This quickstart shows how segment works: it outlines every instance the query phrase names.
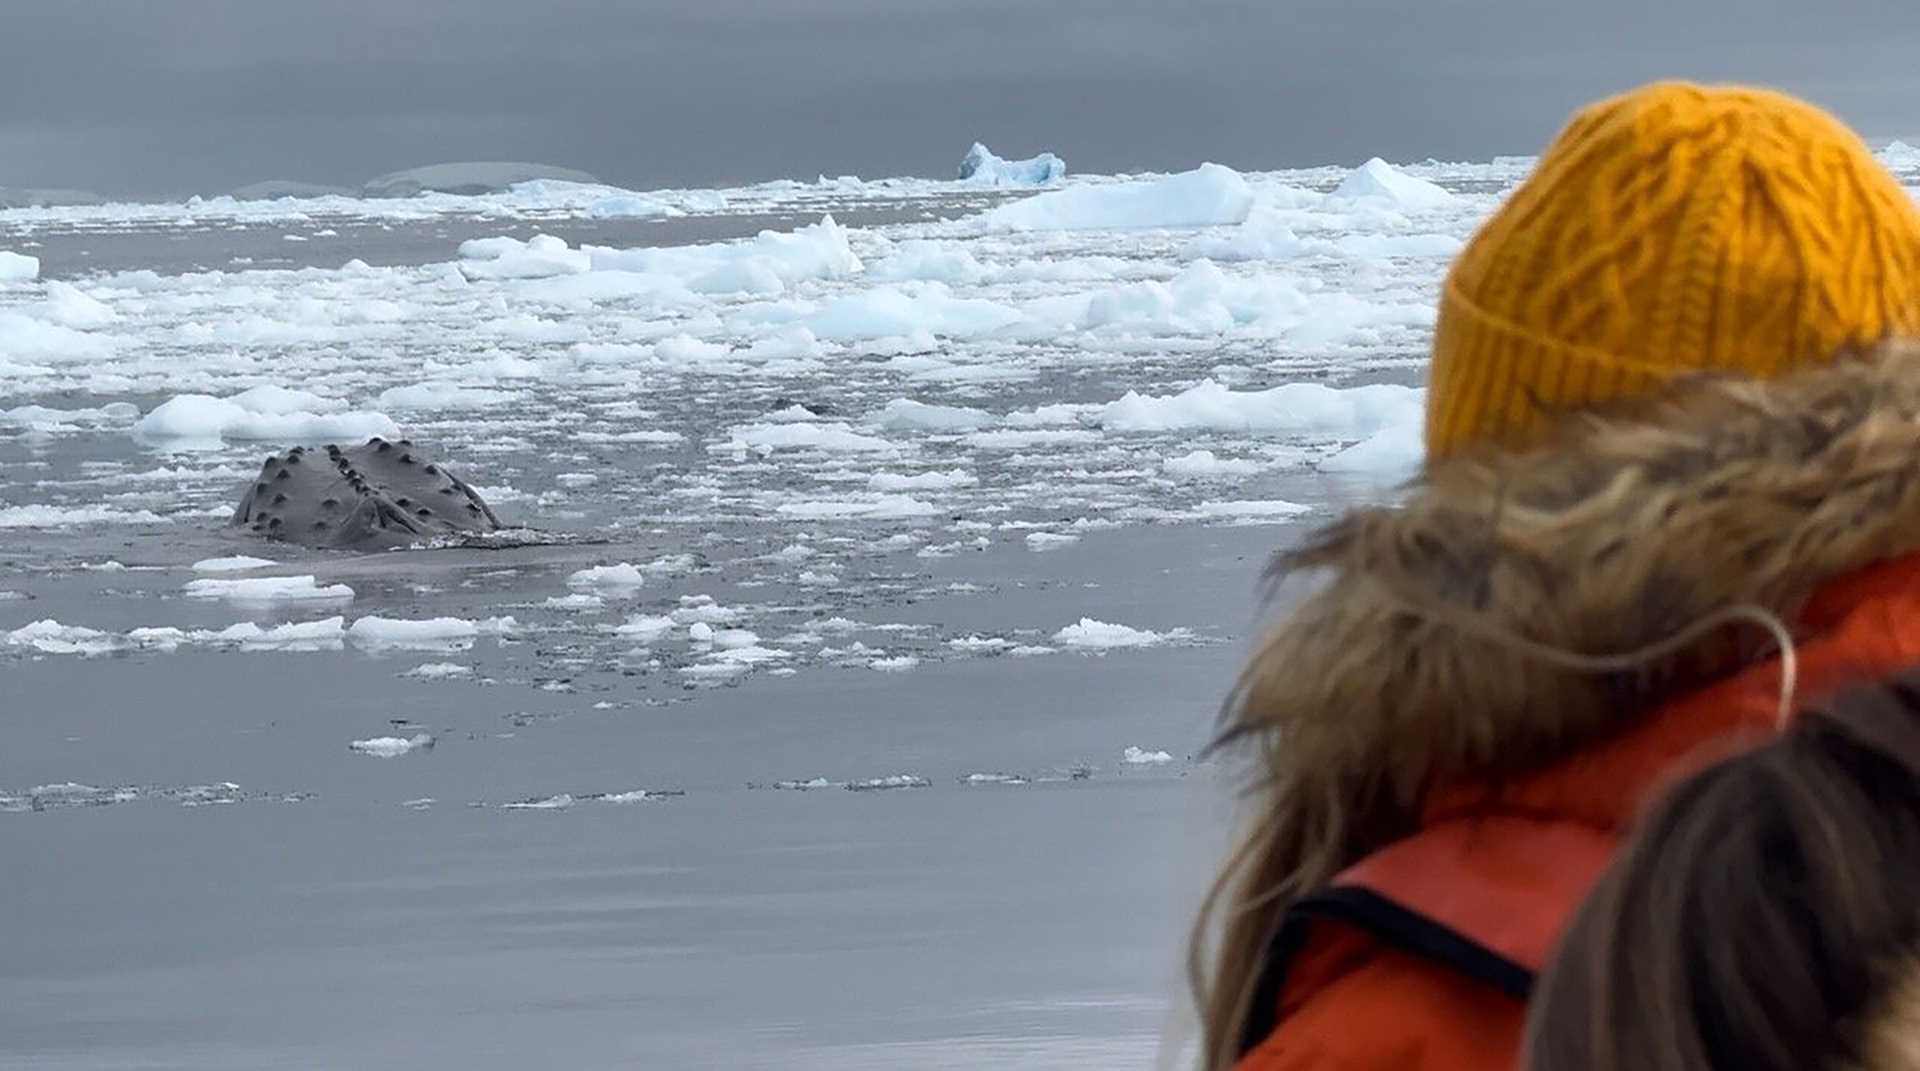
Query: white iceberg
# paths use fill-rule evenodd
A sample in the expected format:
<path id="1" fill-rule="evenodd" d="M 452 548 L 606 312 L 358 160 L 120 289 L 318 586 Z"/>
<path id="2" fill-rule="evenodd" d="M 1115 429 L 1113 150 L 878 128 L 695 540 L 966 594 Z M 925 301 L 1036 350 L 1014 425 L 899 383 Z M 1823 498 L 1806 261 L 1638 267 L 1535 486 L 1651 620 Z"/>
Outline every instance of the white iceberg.
<path id="1" fill-rule="evenodd" d="M 1381 200 L 1402 208 L 1419 210 L 1443 206 L 1455 200 L 1452 194 L 1435 184 L 1401 172 L 1380 158 L 1375 157 L 1348 174 L 1330 196 L 1342 200 Z"/>
<path id="2" fill-rule="evenodd" d="M 986 231 L 1019 231 L 1182 228 L 1239 224 L 1247 218 L 1255 197 L 1240 173 L 1220 165 L 1208 163 L 1195 170 L 1153 180 L 1101 185 L 1078 186 L 1049 192 L 994 208 L 976 218 L 976 226 Z"/>
<path id="3" fill-rule="evenodd" d="M 361 195 L 371 198 L 405 198 L 428 192 L 470 195 L 501 193 L 520 183 L 545 179 L 600 186 L 600 180 L 584 171 L 548 165 L 522 162 L 488 161 L 435 164 L 388 173 L 369 180 L 362 186 Z"/>
<path id="4" fill-rule="evenodd" d="M 958 176 L 962 181 L 981 186 L 1025 186 L 1042 185 L 1063 179 L 1067 173 L 1064 161 L 1054 153 L 1046 152 L 1027 159 L 1009 160 L 994 155 L 984 144 L 976 142 L 972 145 L 959 166 Z"/>

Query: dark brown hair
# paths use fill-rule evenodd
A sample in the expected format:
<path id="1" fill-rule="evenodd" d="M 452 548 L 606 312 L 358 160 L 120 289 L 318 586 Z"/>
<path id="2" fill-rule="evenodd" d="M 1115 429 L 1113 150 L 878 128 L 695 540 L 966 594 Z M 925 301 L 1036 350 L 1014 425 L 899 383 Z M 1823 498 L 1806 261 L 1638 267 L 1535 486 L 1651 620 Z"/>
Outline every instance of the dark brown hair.
<path id="1" fill-rule="evenodd" d="M 1770 743 L 1714 765 L 1677 786 L 1642 822 L 1628 847 L 1585 902 L 1535 991 L 1527 1033 L 1527 1066 L 1534 1071 L 1778 1071 L 1866 1066 L 1872 1028 L 1911 969 L 1920 922 L 1920 677 L 1914 673 L 1843 697 L 1823 709 L 1803 714 L 1788 732 Z"/>

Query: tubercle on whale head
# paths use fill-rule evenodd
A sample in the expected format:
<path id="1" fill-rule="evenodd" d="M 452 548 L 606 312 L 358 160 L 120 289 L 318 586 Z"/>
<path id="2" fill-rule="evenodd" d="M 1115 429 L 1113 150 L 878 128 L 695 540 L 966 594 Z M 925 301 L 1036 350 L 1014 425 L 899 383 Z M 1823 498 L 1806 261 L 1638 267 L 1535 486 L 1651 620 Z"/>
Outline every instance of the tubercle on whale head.
<path id="1" fill-rule="evenodd" d="M 365 549 L 376 546 L 401 547 L 436 537 L 497 531 L 500 523 L 477 493 L 442 465 L 420 455 L 410 440 L 390 441 L 374 436 L 357 447 L 334 444 L 298 446 L 264 460 L 258 479 L 249 485 L 229 523 L 266 538 L 291 541 L 318 548 Z M 298 463 L 310 448 L 316 454 L 324 451 L 332 466 L 309 466 Z M 465 510 L 428 504 L 456 494 Z"/>

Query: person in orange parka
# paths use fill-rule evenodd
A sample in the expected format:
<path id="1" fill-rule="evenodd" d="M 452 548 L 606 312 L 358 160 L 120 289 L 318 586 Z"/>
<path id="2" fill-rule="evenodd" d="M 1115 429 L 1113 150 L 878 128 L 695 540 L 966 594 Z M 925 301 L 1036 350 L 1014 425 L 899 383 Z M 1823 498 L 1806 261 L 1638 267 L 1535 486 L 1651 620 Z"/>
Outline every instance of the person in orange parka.
<path id="1" fill-rule="evenodd" d="M 1582 110 L 1452 266 L 1441 297 L 1428 395 L 1425 472 L 1397 505 L 1356 509 L 1277 561 L 1276 575 L 1313 568 L 1326 578 L 1265 637 L 1230 700 L 1219 744 L 1255 767 L 1252 814 L 1196 928 L 1193 975 L 1204 1028 L 1203 1067 L 1249 1071 L 1513 1068 L 1533 978 L 1639 810 L 1662 785 L 1774 727 L 1786 705 L 1920 661 L 1920 348 L 1899 341 L 1920 332 L 1920 211 L 1856 136 L 1825 112 L 1786 96 L 1756 89 L 1657 84 Z"/>

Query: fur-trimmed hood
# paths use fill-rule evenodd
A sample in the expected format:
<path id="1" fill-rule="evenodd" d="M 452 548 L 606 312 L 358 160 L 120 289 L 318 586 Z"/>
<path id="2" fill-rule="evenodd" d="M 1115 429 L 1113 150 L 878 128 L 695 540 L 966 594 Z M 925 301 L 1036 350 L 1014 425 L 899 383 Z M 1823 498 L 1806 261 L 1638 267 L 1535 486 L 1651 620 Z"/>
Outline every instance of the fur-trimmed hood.
<path id="1" fill-rule="evenodd" d="M 1761 608 L 1791 623 L 1808 597 L 1827 580 L 1920 547 L 1920 345 L 1903 343 L 1777 381 L 1700 380 L 1632 411 L 1570 418 L 1561 439 L 1535 452 L 1455 457 L 1431 468 L 1398 505 L 1356 509 L 1276 561 L 1276 576 L 1313 568 L 1327 578 L 1268 635 L 1240 681 L 1226 718 L 1224 741 L 1258 742 L 1275 808 L 1261 817 L 1269 894 L 1285 900 L 1323 882 L 1367 852 L 1412 830 L 1428 794 L 1452 781 L 1514 778 L 1624 727 L 1665 696 L 1773 651 L 1765 631 L 1733 624 L 1623 669 L 1599 673 L 1540 656 L 1541 648 L 1595 659 L 1643 651 L 1737 605 Z"/>

